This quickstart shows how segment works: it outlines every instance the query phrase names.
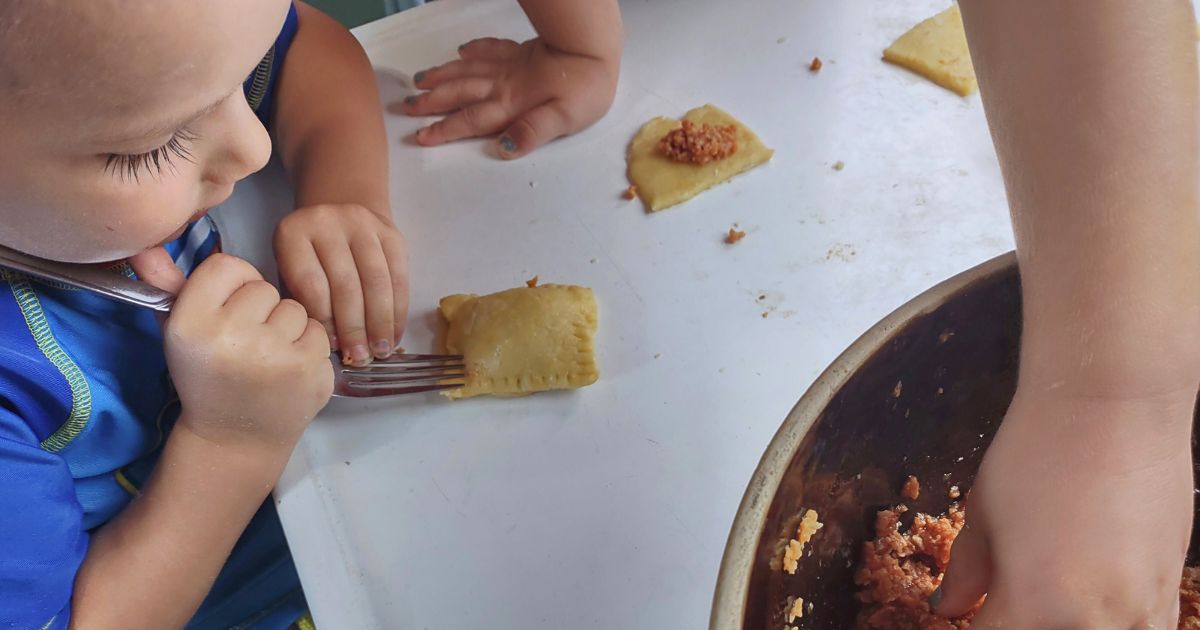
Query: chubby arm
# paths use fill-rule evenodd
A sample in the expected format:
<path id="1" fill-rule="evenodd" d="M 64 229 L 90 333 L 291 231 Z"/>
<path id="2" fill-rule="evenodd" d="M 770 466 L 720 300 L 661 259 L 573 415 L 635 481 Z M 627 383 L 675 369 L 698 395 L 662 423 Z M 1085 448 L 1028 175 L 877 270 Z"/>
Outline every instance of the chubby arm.
<path id="1" fill-rule="evenodd" d="M 122 512 L 93 535 L 87 556 L 76 578 L 70 627 L 85 629 L 182 628 L 204 599 L 240 534 L 269 493 L 287 460 L 288 451 L 269 454 L 222 448 L 194 434 L 183 419 L 170 434 L 157 467 L 142 493 Z"/>
<path id="2" fill-rule="evenodd" d="M 1200 120 L 1194 19 L 1190 2 L 1164 0 L 1130 3 L 1117 0 L 962 0 L 962 12 L 1011 209 L 1023 284 L 1024 320 L 1019 385 L 1011 407 L 987 453 L 968 500 L 967 527 L 955 543 L 946 579 L 934 601 L 937 612 L 957 616 L 988 593 L 972 628 L 1125 627 L 1175 627 L 1180 572 L 1191 531 L 1192 502 L 1191 423 L 1200 375 L 1200 206 L 1198 202 Z"/>
<path id="3" fill-rule="evenodd" d="M 373 70 L 361 46 L 346 29 L 316 9 L 302 3 L 298 5 L 299 28 L 282 70 L 274 118 L 278 149 L 296 192 L 296 211 L 282 221 L 275 236 L 275 248 L 283 281 L 290 291 L 328 331 L 331 347 L 360 365 L 392 353 L 404 333 L 408 309 L 407 245 L 394 225 L 389 197 L 388 143 Z"/>

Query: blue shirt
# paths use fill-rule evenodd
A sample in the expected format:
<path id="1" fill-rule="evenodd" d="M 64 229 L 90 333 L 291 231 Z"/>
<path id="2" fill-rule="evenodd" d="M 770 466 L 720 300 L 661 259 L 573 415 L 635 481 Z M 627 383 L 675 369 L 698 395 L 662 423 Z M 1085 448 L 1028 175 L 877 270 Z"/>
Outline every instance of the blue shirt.
<path id="1" fill-rule="evenodd" d="M 13 272 L 0 271 L 0 628 L 57 629 L 68 627 L 74 578 L 87 552 L 90 532 L 124 509 L 155 462 L 165 434 L 179 409 L 167 372 L 159 326 L 152 312 L 110 301 L 92 294 L 38 281 Z M 265 124 L 269 122 L 278 71 L 299 24 L 293 6 L 277 41 L 245 85 L 246 97 Z M 187 273 L 219 247 L 219 235 L 208 217 L 194 224 L 166 248 Z M 123 264 L 113 272 L 131 274 Z"/>

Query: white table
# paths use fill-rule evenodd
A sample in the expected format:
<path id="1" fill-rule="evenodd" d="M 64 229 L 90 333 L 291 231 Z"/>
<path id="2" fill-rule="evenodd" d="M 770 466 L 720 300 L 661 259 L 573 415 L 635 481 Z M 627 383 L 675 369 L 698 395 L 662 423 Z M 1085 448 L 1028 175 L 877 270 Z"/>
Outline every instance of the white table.
<path id="1" fill-rule="evenodd" d="M 628 43 L 620 89 L 612 112 L 594 128 L 512 163 L 492 158 L 481 140 L 428 150 L 404 141 L 422 122 L 389 114 L 394 212 L 412 247 L 413 312 L 405 346 L 414 351 L 430 350 L 438 297 L 455 292 L 485 293 L 520 285 L 529 278 L 594 287 L 600 303 L 599 383 L 580 391 L 508 400 L 486 398 L 450 403 L 437 396 L 331 404 L 299 444 L 275 497 L 320 629 L 692 629 L 706 627 L 715 578 L 731 520 L 763 449 L 797 398 L 839 352 L 886 313 L 940 280 L 1012 247 L 1002 188 L 978 98 L 963 99 L 879 60 L 882 48 L 918 20 L 944 8 L 945 0 L 890 3 L 871 0 L 758 0 L 754 3 L 674 0 L 623 2 Z M 743 120 L 777 151 L 771 163 L 682 205 L 652 216 L 625 200 L 625 146 L 640 124 L 656 115 L 676 115 L 710 101 Z M 406 76 L 453 56 L 458 44 L 478 35 L 526 37 L 531 31 L 513 0 L 441 0 L 357 30 L 377 69 L 386 106 L 411 93 Z M 276 181 L 243 187 L 233 205 L 287 205 Z M 736 221 L 749 235 L 728 247 L 722 234 Z M 807 70 L 813 55 L 825 60 L 819 75 Z"/>

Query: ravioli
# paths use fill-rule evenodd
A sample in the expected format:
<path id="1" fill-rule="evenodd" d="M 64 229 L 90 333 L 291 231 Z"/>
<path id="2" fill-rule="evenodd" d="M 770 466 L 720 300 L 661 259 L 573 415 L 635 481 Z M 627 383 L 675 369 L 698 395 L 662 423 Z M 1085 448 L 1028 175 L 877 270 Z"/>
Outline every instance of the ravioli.
<path id="1" fill-rule="evenodd" d="M 649 211 L 655 212 L 691 199 L 700 193 L 735 176 L 770 160 L 774 153 L 750 129 L 727 113 L 711 104 L 686 112 L 684 118 L 696 125 L 735 126 L 737 133 L 737 150 L 729 156 L 700 165 L 672 160 L 660 151 L 659 143 L 667 134 L 681 125 L 681 120 L 659 116 L 642 126 L 630 144 L 628 155 L 628 175 L 634 189 Z"/>
<path id="2" fill-rule="evenodd" d="M 595 359 L 594 338 L 598 324 L 597 303 L 592 289 L 577 286 L 548 284 L 539 286 L 516 288 L 485 296 L 451 295 L 440 300 L 439 311 L 447 325 L 444 344 L 447 354 L 462 354 L 466 366 L 464 387 L 442 392 L 453 400 L 482 395 L 519 396 L 542 391 L 581 388 L 597 381 L 599 374 Z"/>

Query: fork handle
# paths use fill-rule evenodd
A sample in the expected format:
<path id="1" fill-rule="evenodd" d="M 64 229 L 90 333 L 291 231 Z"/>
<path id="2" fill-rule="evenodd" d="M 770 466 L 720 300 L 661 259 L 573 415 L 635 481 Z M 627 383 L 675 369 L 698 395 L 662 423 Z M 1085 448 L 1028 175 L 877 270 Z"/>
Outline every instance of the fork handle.
<path id="1" fill-rule="evenodd" d="M 0 266 L 21 272 L 41 279 L 53 281 L 101 295 L 118 301 L 164 313 L 170 313 L 176 295 L 153 286 L 95 266 L 49 261 L 0 246 Z"/>

